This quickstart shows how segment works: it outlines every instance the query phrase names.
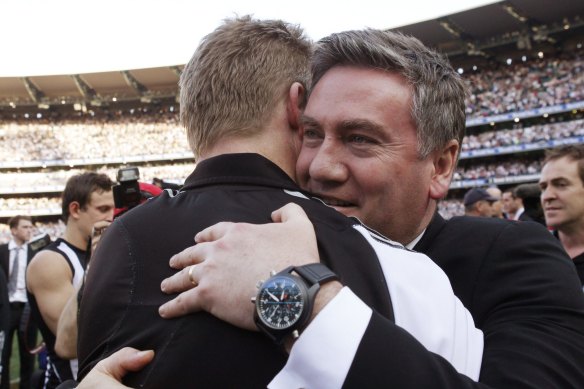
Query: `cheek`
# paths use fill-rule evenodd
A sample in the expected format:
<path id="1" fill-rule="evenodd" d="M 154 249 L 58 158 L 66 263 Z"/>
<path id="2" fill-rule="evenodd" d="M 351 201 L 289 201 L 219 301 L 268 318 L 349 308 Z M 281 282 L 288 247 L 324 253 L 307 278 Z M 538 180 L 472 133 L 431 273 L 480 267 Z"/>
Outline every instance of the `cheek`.
<path id="1" fill-rule="evenodd" d="M 296 175 L 300 185 L 305 184 L 309 177 L 309 170 L 310 164 L 312 160 L 312 156 L 306 151 L 301 151 L 298 158 L 296 166 Z"/>

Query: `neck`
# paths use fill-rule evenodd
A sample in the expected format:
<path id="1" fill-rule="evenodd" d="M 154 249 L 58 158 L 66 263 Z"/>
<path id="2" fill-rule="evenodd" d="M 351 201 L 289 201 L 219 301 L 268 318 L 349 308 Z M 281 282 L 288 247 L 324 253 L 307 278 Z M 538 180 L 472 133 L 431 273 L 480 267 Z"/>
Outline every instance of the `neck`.
<path id="1" fill-rule="evenodd" d="M 63 239 L 72 245 L 82 250 L 86 250 L 89 241 L 89 237 L 84 235 L 80 230 L 80 229 L 76 227 L 72 221 L 68 221 L 65 232 L 63 236 Z"/>
<path id="2" fill-rule="evenodd" d="M 298 154 L 298 145 L 296 142 L 297 132 L 285 126 L 280 125 L 276 125 L 268 126 L 256 135 L 246 137 L 238 136 L 233 136 L 225 138 L 203 152 L 201 154 L 197 160 L 201 161 L 216 156 L 225 154 L 244 153 L 253 153 L 260 154 L 274 163 L 296 182 L 295 167 Z"/>
<path id="3" fill-rule="evenodd" d="M 412 216 L 409 221 L 404 224 L 400 224 L 401 227 L 392 232 L 382 232 L 389 238 L 405 246 L 408 245 L 418 237 L 428 226 L 432 220 L 436 209 L 436 200 L 427 199 L 430 203 L 426 204 L 425 210 L 420 219 L 416 216 Z"/>
<path id="4" fill-rule="evenodd" d="M 580 254 L 584 251 L 584 225 L 574 226 L 570 228 L 564 228 L 558 231 L 558 235 L 561 242 L 564 248 L 571 258 L 573 258 Z"/>
<path id="5" fill-rule="evenodd" d="M 13 240 L 18 247 L 19 245 L 19 247 L 24 245 L 25 243 L 24 241 L 13 236 Z"/>

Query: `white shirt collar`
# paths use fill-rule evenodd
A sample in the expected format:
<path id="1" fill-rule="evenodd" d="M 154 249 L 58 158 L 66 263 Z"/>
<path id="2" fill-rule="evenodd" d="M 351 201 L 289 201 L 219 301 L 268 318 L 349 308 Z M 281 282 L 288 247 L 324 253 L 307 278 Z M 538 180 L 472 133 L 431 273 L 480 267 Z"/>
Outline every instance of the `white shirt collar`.
<path id="1" fill-rule="evenodd" d="M 425 233 L 426 231 L 426 229 L 424 229 L 414 240 L 409 243 L 405 245 L 405 247 L 411 250 L 413 250 L 414 246 L 419 242 Z"/>

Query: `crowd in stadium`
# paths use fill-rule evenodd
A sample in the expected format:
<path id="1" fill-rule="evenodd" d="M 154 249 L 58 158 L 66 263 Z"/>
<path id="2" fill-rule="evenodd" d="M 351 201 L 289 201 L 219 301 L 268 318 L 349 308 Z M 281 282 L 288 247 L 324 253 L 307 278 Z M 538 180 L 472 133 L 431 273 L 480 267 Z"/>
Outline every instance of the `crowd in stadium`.
<path id="1" fill-rule="evenodd" d="M 470 134 L 465 137 L 462 147 L 462 151 L 467 151 L 507 146 L 519 145 L 536 143 L 553 139 L 559 139 L 571 137 L 584 136 L 584 119 L 573 120 L 555 123 L 542 124 L 519 128 L 496 131 L 489 131 L 481 133 L 477 135 Z"/>
<path id="2" fill-rule="evenodd" d="M 570 102 L 580 101 L 584 100 L 584 59 L 577 53 L 567 53 L 555 58 L 549 59 L 545 58 L 524 63 L 512 64 L 508 66 L 503 64 L 494 69 L 480 69 L 478 73 L 464 74 L 471 93 L 467 101 L 466 113 L 468 117 L 483 116 L 488 116 L 510 112 L 518 112 L 536 108 L 552 106 Z"/>
<path id="3" fill-rule="evenodd" d="M 181 153 L 189 150 L 183 128 L 178 125 L 176 113 L 154 111 L 150 114 L 143 113 L 138 115 L 128 111 L 122 114 L 106 116 L 84 116 L 76 120 L 67 119 L 55 121 L 43 118 L 0 123 L 0 154 L 3 161 L 45 161 L 77 159 L 88 159 L 114 157 L 124 157 Z"/>
<path id="4" fill-rule="evenodd" d="M 70 176 L 81 173 L 85 169 L 74 168 L 66 170 L 55 170 L 39 172 L 25 173 L 6 173 L 0 174 L 0 188 L 6 191 L 10 191 L 14 193 L 26 193 L 27 191 L 49 187 L 61 189 Z M 192 162 L 175 162 L 171 164 L 158 165 L 146 164 L 139 166 L 140 179 L 145 182 L 151 182 L 156 178 L 171 182 L 182 183 L 187 176 L 192 172 L 194 165 Z M 118 169 L 105 166 L 97 166 L 91 169 L 104 174 L 116 179 Z"/>
<path id="5" fill-rule="evenodd" d="M 541 170 L 541 160 L 532 160 L 519 158 L 514 160 L 503 162 L 482 163 L 469 165 L 465 167 L 461 166 L 458 166 L 453 177 L 453 181 L 494 178 L 536 174 Z"/>

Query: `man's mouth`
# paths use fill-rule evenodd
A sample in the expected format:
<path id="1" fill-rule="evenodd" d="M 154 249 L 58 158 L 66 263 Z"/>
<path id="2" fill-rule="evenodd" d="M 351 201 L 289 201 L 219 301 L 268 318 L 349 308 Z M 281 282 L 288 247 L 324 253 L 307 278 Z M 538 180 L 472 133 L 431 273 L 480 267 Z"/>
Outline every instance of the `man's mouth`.
<path id="1" fill-rule="evenodd" d="M 345 201 L 337 199 L 332 198 L 320 197 L 323 202 L 328 205 L 334 207 L 350 207 L 355 206 L 355 204 Z"/>

